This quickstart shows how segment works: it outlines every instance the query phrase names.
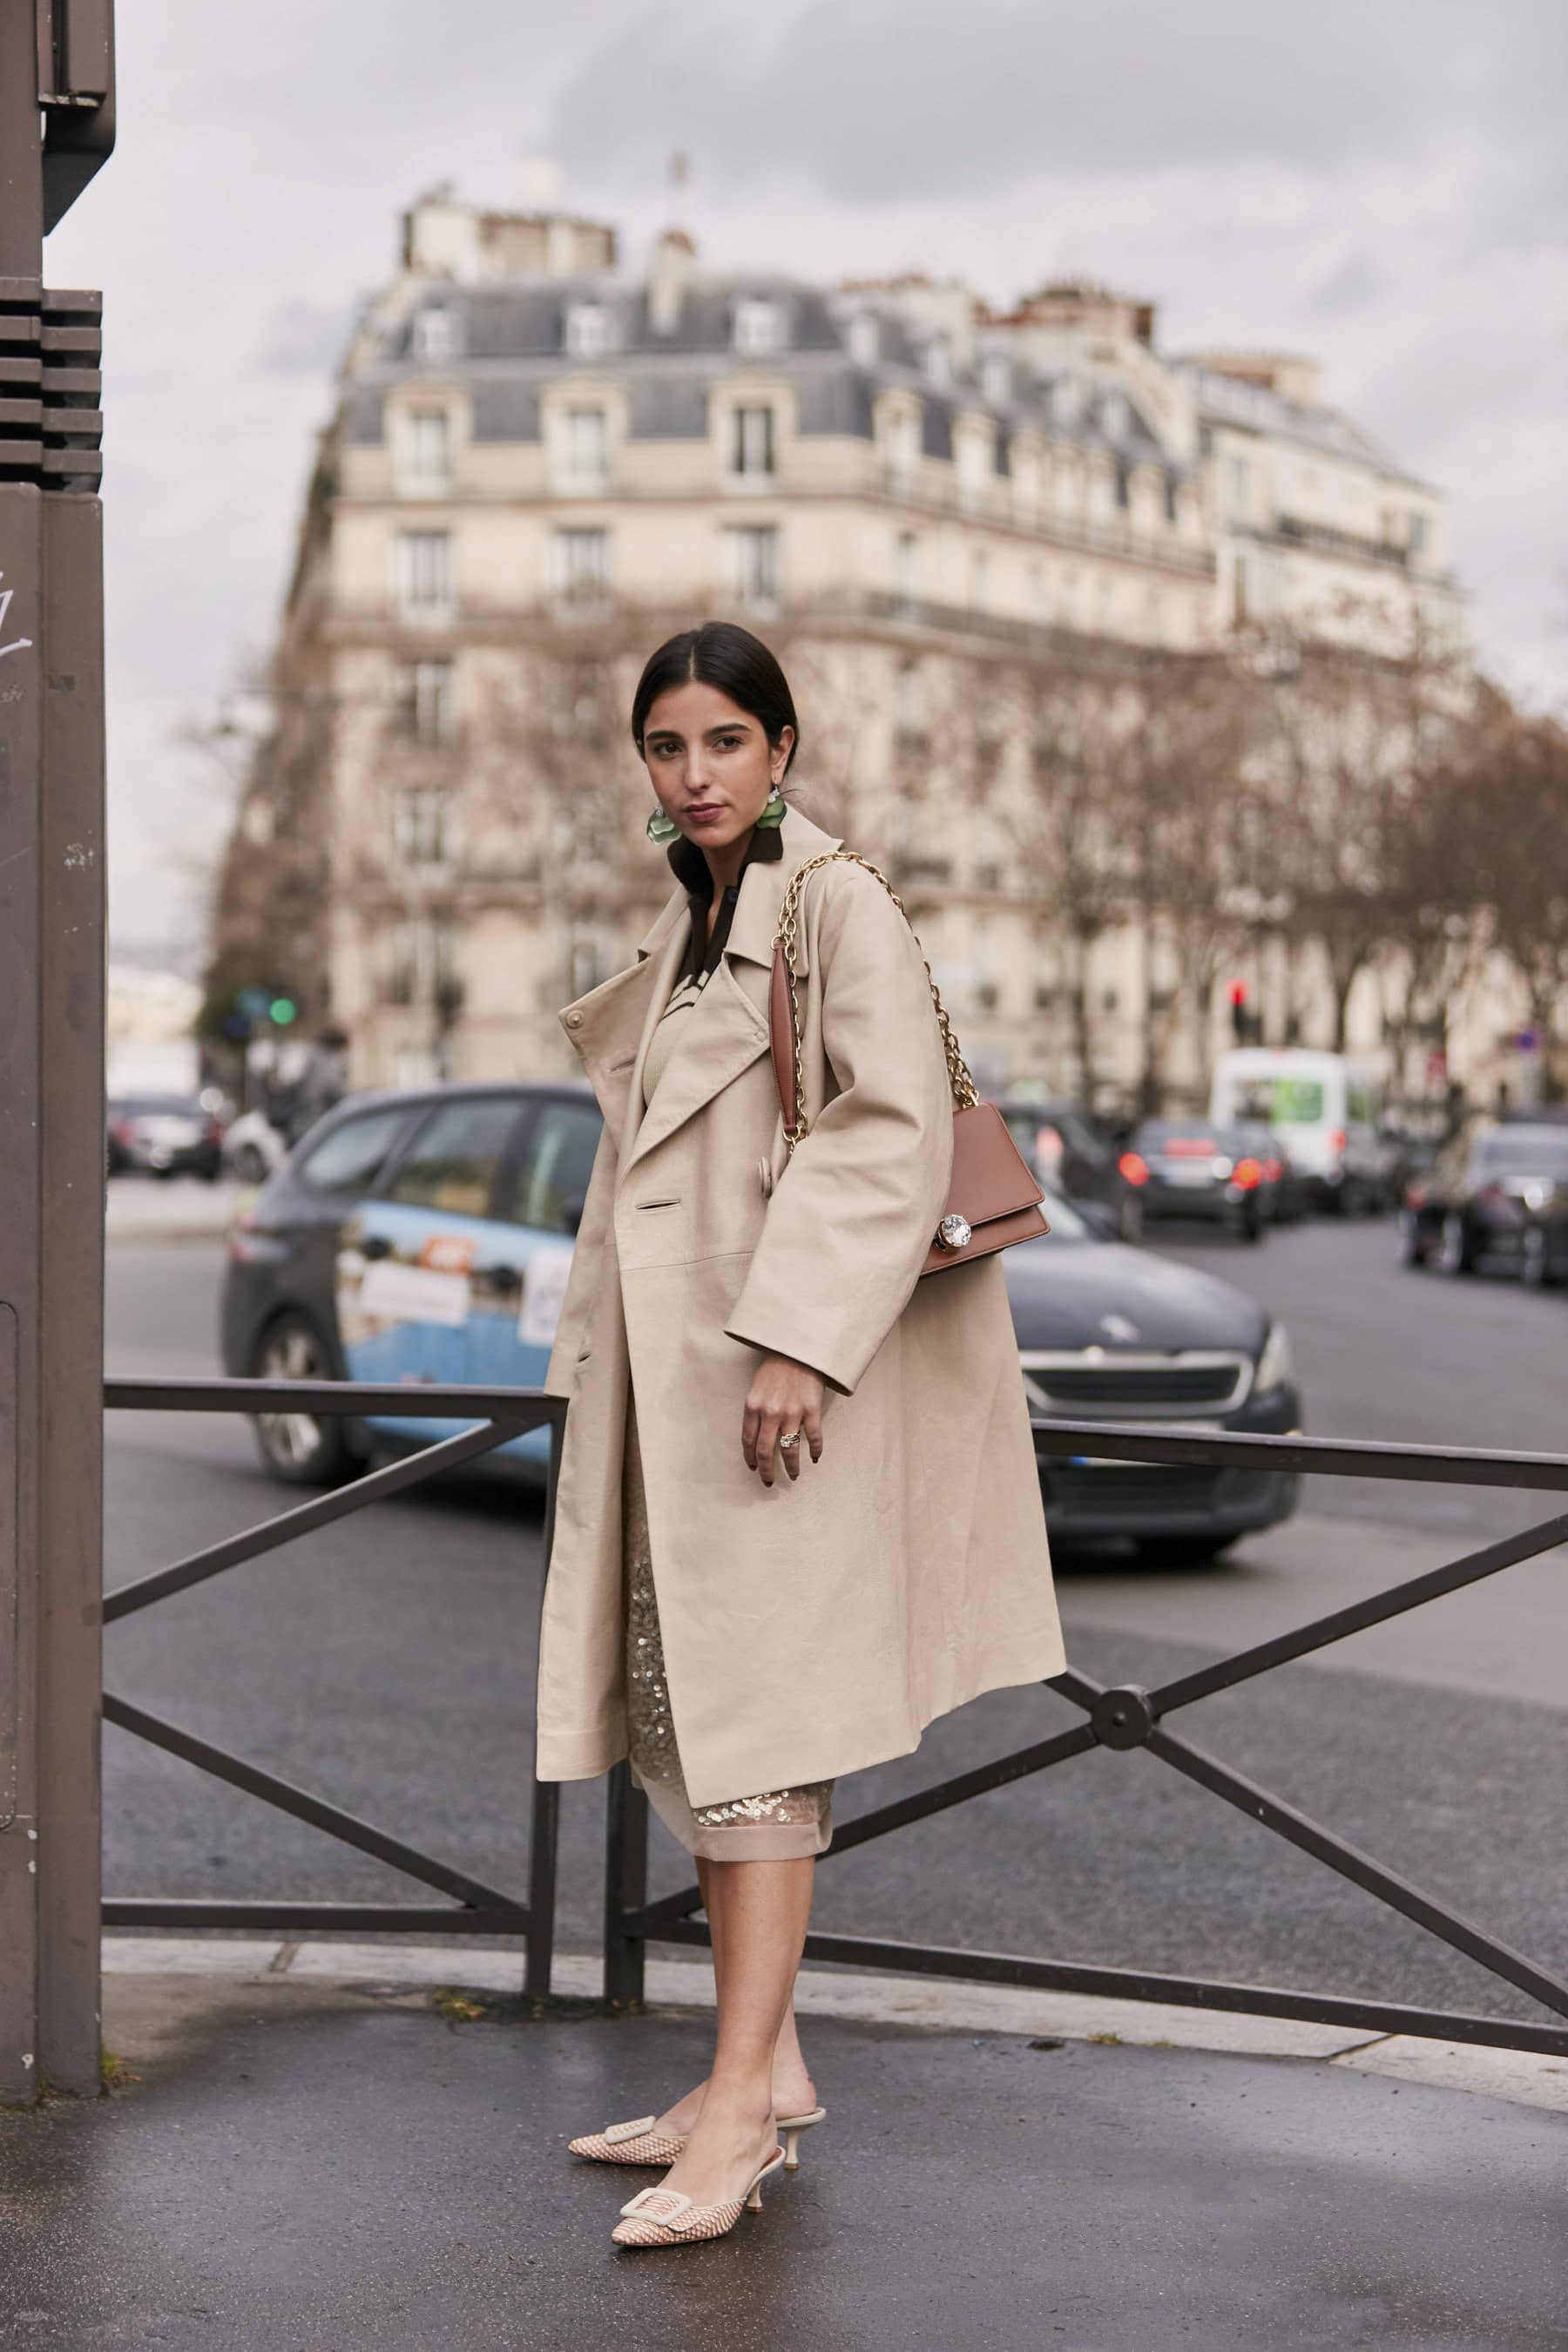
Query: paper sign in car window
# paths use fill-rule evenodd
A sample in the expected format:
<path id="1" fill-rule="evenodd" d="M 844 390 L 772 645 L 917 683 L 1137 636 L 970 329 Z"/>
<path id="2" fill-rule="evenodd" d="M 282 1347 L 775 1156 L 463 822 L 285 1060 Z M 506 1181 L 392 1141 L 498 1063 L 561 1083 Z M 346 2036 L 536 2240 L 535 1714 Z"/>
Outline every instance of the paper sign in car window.
<path id="1" fill-rule="evenodd" d="M 471 1286 L 468 1275 L 400 1264 L 389 1258 L 370 1263 L 361 1282 L 357 1305 L 362 1317 L 460 1328 L 468 1318 Z"/>
<path id="2" fill-rule="evenodd" d="M 474 1238 L 468 1234 L 437 1233 L 427 1236 L 421 1245 L 418 1261 L 420 1267 L 433 1271 L 467 1276 L 471 1274 L 475 1256 Z"/>
<path id="3" fill-rule="evenodd" d="M 573 1257 L 573 1245 L 567 1241 L 543 1239 L 535 1244 L 528 1257 L 519 1321 L 519 1338 L 524 1345 L 549 1347 L 552 1343 L 561 1315 Z"/>

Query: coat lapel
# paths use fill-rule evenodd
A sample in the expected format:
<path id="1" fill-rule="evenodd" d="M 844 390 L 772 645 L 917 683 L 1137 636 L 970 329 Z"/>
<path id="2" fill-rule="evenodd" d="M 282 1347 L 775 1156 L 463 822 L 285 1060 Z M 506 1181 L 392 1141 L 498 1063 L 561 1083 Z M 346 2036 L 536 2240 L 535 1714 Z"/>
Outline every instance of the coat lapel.
<path id="1" fill-rule="evenodd" d="M 683 1015 L 684 1032 L 622 1157 L 623 1171 L 675 1132 L 769 1048 L 765 985 L 753 981 L 750 987 L 735 970 L 737 964 L 771 968 L 773 942 L 785 887 L 793 871 L 805 858 L 837 845 L 836 840 L 795 809 L 788 810 L 783 824 L 784 853 L 777 862 L 752 864 L 745 868 L 724 953 L 690 1012 Z M 656 987 L 632 1081 L 634 1106 L 641 1107 L 641 1067 L 648 1043 L 674 982 L 678 961 Z"/>
<path id="2" fill-rule="evenodd" d="M 641 1069 L 648 1041 L 683 959 L 689 929 L 687 895 L 679 889 L 671 896 L 637 949 L 637 961 L 560 1012 L 559 1018 L 594 1089 L 619 1159 L 623 1160 L 636 1134 L 641 1110 Z"/>

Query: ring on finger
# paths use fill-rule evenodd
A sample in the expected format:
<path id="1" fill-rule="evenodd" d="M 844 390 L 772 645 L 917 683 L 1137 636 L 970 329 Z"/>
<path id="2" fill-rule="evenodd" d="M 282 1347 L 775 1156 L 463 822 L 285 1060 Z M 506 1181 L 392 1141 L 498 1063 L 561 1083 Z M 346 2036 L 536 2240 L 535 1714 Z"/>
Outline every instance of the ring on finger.
<path id="1" fill-rule="evenodd" d="M 778 1439 L 778 1444 L 781 1449 L 793 1449 L 797 1445 L 802 1433 L 797 1429 L 793 1431 L 781 1433 Z"/>

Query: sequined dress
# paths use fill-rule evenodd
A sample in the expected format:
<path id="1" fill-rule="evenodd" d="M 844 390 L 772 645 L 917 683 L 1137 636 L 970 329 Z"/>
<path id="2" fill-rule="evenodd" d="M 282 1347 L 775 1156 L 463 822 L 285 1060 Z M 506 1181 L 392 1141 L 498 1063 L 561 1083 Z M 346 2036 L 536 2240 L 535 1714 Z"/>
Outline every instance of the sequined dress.
<path id="1" fill-rule="evenodd" d="M 831 1780 L 740 1796 L 693 1810 L 688 1799 L 669 1701 L 653 1572 L 646 1495 L 634 1398 L 628 1389 L 622 1488 L 623 1589 L 629 1752 L 634 1780 L 645 1790 L 655 1812 L 686 1850 L 697 1857 L 721 1860 L 780 1860 L 813 1856 L 826 1850 L 831 1839 Z M 679 1040 L 689 1013 L 722 950 L 735 895 L 730 890 L 710 937 L 706 937 L 706 906 L 693 905 L 693 948 L 649 1046 L 644 1071 L 645 1106 Z"/>

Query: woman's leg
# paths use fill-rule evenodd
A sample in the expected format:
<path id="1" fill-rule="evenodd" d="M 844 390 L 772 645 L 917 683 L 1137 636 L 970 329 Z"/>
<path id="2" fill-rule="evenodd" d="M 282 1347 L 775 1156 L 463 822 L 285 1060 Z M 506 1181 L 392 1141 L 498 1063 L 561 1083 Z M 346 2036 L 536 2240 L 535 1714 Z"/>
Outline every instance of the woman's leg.
<path id="1" fill-rule="evenodd" d="M 774 2142 L 773 2071 L 809 1917 L 816 1863 L 810 1858 L 774 1862 L 708 1862 L 705 1883 L 714 1940 L 719 2032 L 714 2063 L 685 2150 L 666 2178 L 668 2186 L 706 2205 L 737 2197 Z"/>
<path id="2" fill-rule="evenodd" d="M 791 1983 L 791 1992 L 776 2043 L 773 2073 L 773 2105 L 776 2116 L 797 2116 L 808 2113 L 816 2105 L 816 2090 L 800 2045 Z M 723 1903 L 721 1895 L 716 1907 L 710 1872 L 716 1869 L 721 1874 L 735 1865 L 715 1864 L 700 1855 L 694 1863 L 710 1932 L 716 1985 L 722 1969 Z M 710 2078 L 706 2078 L 658 2117 L 656 2129 L 679 2136 L 689 2133 L 699 2114 Z"/>

